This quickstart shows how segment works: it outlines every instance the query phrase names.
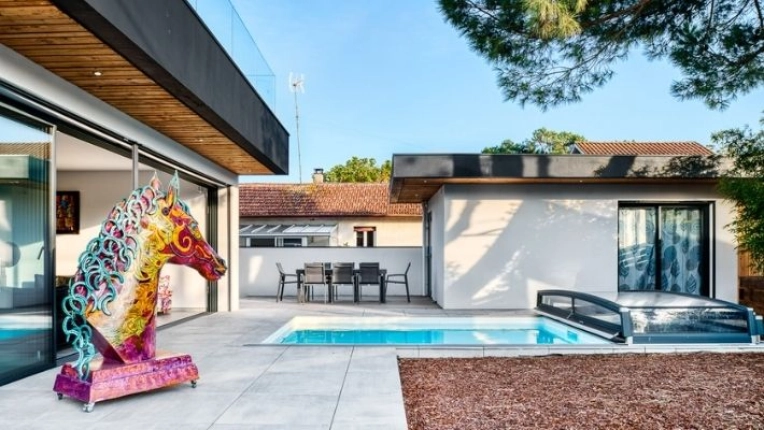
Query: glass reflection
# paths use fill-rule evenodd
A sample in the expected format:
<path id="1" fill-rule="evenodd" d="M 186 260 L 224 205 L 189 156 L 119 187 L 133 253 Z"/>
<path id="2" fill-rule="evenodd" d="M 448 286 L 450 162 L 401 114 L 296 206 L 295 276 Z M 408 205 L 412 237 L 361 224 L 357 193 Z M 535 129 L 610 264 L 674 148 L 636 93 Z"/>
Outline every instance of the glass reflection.
<path id="1" fill-rule="evenodd" d="M 49 159 L 51 136 L 46 127 L 37 124 L 21 115 L 0 106 L 0 385 L 52 365 L 53 361 L 52 347 L 53 343 L 51 289 L 46 279 L 46 240 L 49 209 L 48 199 L 49 193 Z"/>

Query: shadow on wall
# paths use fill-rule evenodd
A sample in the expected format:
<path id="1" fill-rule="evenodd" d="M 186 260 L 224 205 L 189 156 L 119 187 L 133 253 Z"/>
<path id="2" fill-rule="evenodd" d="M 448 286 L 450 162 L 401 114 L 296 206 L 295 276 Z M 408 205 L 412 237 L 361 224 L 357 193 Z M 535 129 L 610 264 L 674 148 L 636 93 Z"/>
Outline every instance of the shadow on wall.
<path id="1" fill-rule="evenodd" d="M 617 210 L 612 201 L 598 200 L 556 200 L 542 199 L 526 200 L 472 200 L 465 202 L 456 222 L 446 233 L 451 258 L 446 261 L 446 308 L 533 308 L 537 290 L 547 288 L 574 288 L 586 291 L 612 290 L 617 259 Z"/>

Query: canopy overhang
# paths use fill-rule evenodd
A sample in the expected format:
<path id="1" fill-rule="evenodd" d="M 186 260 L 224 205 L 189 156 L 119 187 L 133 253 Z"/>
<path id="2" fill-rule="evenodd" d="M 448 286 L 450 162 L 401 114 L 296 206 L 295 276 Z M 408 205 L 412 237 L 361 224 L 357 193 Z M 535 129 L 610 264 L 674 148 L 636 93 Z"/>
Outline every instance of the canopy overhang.
<path id="1" fill-rule="evenodd" d="M 173 0 L 131 1 L 66 0 L 16 0 L 0 2 L 0 42 L 53 73 L 221 166 L 237 174 L 284 174 L 288 172 L 288 133 L 186 1 Z"/>
<path id="2" fill-rule="evenodd" d="M 558 184 L 615 183 L 648 184 L 653 183 L 715 183 L 731 166 L 730 160 L 717 156 L 598 156 L 576 155 L 539 155 L 439 154 L 407 155 L 393 154 L 390 197 L 392 203 L 419 203 L 427 201 L 445 184 L 515 184 L 554 183 Z"/>

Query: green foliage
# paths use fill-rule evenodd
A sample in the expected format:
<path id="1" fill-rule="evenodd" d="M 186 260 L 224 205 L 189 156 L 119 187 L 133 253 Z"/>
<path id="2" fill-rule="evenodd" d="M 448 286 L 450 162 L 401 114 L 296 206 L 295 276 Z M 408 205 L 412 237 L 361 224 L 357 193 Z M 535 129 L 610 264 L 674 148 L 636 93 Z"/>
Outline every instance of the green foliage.
<path id="1" fill-rule="evenodd" d="M 549 130 L 545 128 L 541 128 L 534 131 L 531 138 L 527 139 L 520 143 L 513 142 L 512 140 L 505 140 L 500 145 L 492 147 L 486 147 L 481 151 L 485 154 L 566 154 L 570 153 L 571 146 L 575 143 L 585 141 L 583 136 L 573 133 L 564 131 L 560 132 Z"/>
<path id="2" fill-rule="evenodd" d="M 326 182 L 384 182 L 389 181 L 392 169 L 391 161 L 387 160 L 378 167 L 375 158 L 360 158 L 354 156 L 343 165 L 342 164 L 333 166 L 325 175 Z"/>
<path id="3" fill-rule="evenodd" d="M 681 0 L 675 1 L 617 0 L 439 0 L 440 8 L 447 20 L 467 38 L 473 49 L 489 60 L 498 73 L 498 83 L 508 100 L 534 104 L 544 108 L 581 99 L 582 95 L 608 82 L 613 75 L 612 64 L 624 59 L 637 47 L 641 47 L 649 59 L 669 59 L 683 74 L 671 87 L 672 94 L 680 99 L 700 98 L 711 108 L 724 108 L 739 95 L 745 94 L 764 83 L 764 20 L 762 0 Z"/>
<path id="4" fill-rule="evenodd" d="M 722 178 L 718 188 L 724 197 L 736 203 L 737 215 L 732 223 L 728 226 L 736 236 L 739 245 L 749 251 L 753 265 L 760 271 L 764 270 L 764 130 L 754 131 L 747 127 L 736 129 L 726 130 L 713 134 L 712 139 L 721 149 L 724 154 L 734 159 L 734 167 L 729 177 Z M 764 117 L 760 123 L 764 127 Z"/>

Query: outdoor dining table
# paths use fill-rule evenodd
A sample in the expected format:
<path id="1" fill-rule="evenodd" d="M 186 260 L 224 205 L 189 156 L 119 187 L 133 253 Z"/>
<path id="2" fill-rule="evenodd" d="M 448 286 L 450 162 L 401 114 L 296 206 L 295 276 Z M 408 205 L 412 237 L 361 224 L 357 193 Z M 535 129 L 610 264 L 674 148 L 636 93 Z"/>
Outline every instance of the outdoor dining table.
<path id="1" fill-rule="evenodd" d="M 386 285 L 385 280 L 387 272 L 387 269 L 380 269 L 380 303 L 386 303 Z M 329 286 L 329 294 L 328 301 L 333 303 L 333 295 L 331 294 L 332 278 L 332 268 L 326 268 L 324 269 L 327 279 L 327 283 Z M 304 268 L 296 269 L 297 279 L 297 283 L 298 297 L 302 289 L 302 280 L 305 272 Z M 354 286 L 354 302 L 360 302 L 360 285 L 356 283 Z M 360 276 L 360 269 L 353 269 L 353 276 L 356 277 Z M 304 295 L 307 299 L 307 294 Z"/>

